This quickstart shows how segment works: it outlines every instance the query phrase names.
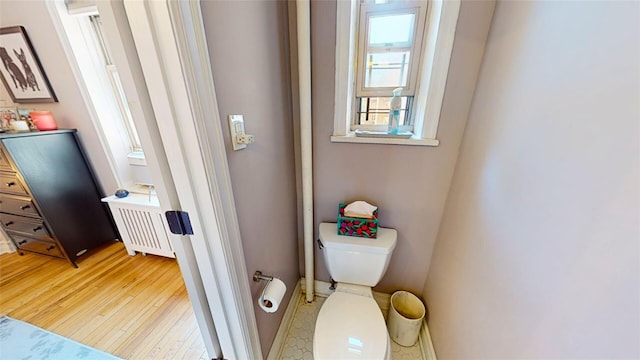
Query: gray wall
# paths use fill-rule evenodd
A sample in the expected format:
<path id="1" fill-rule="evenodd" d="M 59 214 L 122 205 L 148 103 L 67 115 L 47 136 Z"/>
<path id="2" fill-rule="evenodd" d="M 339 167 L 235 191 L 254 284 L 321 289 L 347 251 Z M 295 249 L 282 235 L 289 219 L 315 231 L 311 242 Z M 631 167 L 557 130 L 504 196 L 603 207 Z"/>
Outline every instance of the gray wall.
<path id="1" fill-rule="evenodd" d="M 286 7 L 285 2 L 258 2 L 204 1 L 202 7 L 206 32 L 224 134 L 229 134 L 227 114 L 244 114 L 246 131 L 255 136 L 255 143 L 242 150 L 235 152 L 231 150 L 230 137 L 225 140 L 244 251 L 248 278 L 257 270 L 280 278 L 286 283 L 288 290 L 281 309 L 271 315 L 263 312 L 254 304 L 263 353 L 266 357 L 280 323 L 284 310 L 299 277 L 298 265 L 297 221 L 292 122 L 291 114 Z M 250 283 L 254 301 L 260 296 L 264 283 Z"/>
<path id="2" fill-rule="evenodd" d="M 441 145 L 437 147 L 330 143 L 333 128 L 335 31 L 335 1 L 315 1 L 311 3 L 312 61 L 312 96 L 315 230 L 320 222 L 336 222 L 337 204 L 343 201 L 365 200 L 380 206 L 380 226 L 398 229 L 398 244 L 393 255 L 388 271 L 376 290 L 386 292 L 401 289 L 410 290 L 418 294 L 422 291 L 455 163 L 473 92 L 493 9 L 493 2 L 464 2 L 461 11 L 446 89 L 438 134 Z M 327 282 L 330 278 L 320 252 L 316 249 L 316 277 Z"/>
<path id="3" fill-rule="evenodd" d="M 89 117 L 89 113 L 81 95 L 80 90 L 75 79 L 45 4 L 43 0 L 26 1 L 2 0 L 0 4 L 0 27 L 23 25 L 41 62 L 45 72 L 58 98 L 59 103 L 29 104 L 18 104 L 17 107 L 28 109 L 51 110 L 60 128 L 77 128 L 79 137 L 105 193 L 112 193 L 117 187 L 117 182 L 110 170 L 107 158 L 100 144 L 98 135 Z M 11 99 L 4 86 L 0 85 L 0 106 L 12 106 Z"/>
<path id="4" fill-rule="evenodd" d="M 639 197 L 640 3 L 634 2 L 498 2 L 460 156 L 424 292 L 430 311 L 429 326 L 439 359 L 498 358 L 640 358 Z"/>

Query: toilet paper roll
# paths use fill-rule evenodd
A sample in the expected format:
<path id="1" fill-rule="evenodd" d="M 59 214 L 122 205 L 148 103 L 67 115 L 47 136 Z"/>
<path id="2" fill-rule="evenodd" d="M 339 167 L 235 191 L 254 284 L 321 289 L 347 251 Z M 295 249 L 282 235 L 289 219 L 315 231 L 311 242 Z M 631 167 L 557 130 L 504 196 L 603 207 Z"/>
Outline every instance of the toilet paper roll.
<path id="1" fill-rule="evenodd" d="M 263 290 L 262 294 L 258 300 L 258 304 L 262 310 L 268 313 L 272 313 L 277 311 L 284 296 L 286 292 L 286 285 L 280 279 L 274 278 L 270 281 L 269 281 Z"/>

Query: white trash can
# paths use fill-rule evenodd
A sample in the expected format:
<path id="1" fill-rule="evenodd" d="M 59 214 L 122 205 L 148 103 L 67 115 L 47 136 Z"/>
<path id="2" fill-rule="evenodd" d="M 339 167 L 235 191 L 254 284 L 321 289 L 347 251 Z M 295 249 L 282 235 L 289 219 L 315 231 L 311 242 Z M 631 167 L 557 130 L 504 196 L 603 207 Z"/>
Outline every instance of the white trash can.
<path id="1" fill-rule="evenodd" d="M 390 307 L 388 315 L 388 328 L 391 339 L 400 345 L 408 347 L 413 346 L 418 339 L 421 326 L 426 311 L 424 305 L 420 299 L 412 293 L 405 291 L 397 291 L 392 294 L 390 301 Z"/>

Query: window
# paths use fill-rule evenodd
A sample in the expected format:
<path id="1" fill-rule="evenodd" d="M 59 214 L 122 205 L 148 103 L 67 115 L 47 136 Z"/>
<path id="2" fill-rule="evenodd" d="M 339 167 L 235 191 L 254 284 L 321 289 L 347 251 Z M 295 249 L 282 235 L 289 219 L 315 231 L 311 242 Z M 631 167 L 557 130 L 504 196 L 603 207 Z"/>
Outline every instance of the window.
<path id="1" fill-rule="evenodd" d="M 351 130 L 363 129 L 387 132 L 390 115 L 393 89 L 400 88 L 399 123 L 404 131 L 412 131 L 412 108 L 417 82 L 427 6 L 426 2 L 399 1 L 380 4 L 365 0 L 361 0 L 358 12 L 359 16 L 357 49 L 355 97 L 355 115 L 352 119 Z"/>
<path id="2" fill-rule="evenodd" d="M 135 127 L 119 77 L 116 67 L 113 62 L 102 31 L 102 24 L 99 15 L 93 15 L 89 17 L 95 36 L 95 41 L 99 44 L 97 56 L 104 60 L 104 65 L 116 102 L 129 138 L 129 146 L 131 152 L 142 152 L 142 147 L 140 141 L 139 136 Z"/>
<path id="3" fill-rule="evenodd" d="M 132 192 L 147 193 L 152 182 L 146 163 L 139 135 L 135 127 L 131 110 L 125 94 L 125 90 L 115 64 L 122 52 L 111 52 L 120 49 L 117 37 L 117 32 L 107 26 L 106 21 L 107 17 L 101 17 L 98 12 L 99 4 L 90 0 L 68 0 L 47 2 L 55 26 L 64 48 L 90 115 L 90 119 L 96 130 L 101 146 L 105 153 L 118 188 L 125 188 Z M 104 189 L 108 192 L 115 191 L 115 189 Z M 122 61 L 123 66 L 127 66 L 127 61 Z M 114 40 L 108 37 L 113 34 Z"/>
<path id="4" fill-rule="evenodd" d="M 331 141 L 338 142 L 381 143 L 438 146 L 437 129 L 460 4 L 459 0 L 353 0 L 337 2 L 336 56 L 334 130 Z M 397 110 L 400 133 L 388 134 L 391 109 Z M 398 100 L 391 100 L 395 89 Z"/>

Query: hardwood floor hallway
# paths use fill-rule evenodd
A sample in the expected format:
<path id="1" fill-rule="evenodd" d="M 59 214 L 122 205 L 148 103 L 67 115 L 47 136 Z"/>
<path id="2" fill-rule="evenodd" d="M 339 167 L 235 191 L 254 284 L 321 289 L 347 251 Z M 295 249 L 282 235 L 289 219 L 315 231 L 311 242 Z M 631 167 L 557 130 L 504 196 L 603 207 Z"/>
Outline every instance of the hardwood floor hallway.
<path id="1" fill-rule="evenodd" d="M 96 250 L 78 263 L 79 268 L 75 269 L 68 262 L 28 253 L 23 256 L 13 253 L 0 255 L 0 313 L 32 324 L 87 345 L 125 359 L 207 359 L 205 349 L 177 262 L 173 259 L 156 256 L 128 255 L 122 243 L 117 242 Z"/>

